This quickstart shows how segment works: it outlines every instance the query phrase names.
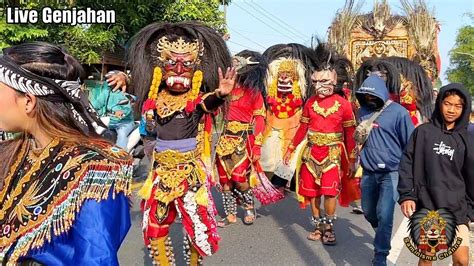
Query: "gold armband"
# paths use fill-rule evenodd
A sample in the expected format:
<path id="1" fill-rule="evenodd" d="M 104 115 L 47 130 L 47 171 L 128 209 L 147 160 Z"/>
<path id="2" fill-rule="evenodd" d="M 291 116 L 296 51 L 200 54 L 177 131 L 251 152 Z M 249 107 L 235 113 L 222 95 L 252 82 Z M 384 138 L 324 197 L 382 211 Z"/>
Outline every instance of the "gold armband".
<path id="1" fill-rule="evenodd" d="M 263 144 L 264 137 L 262 133 L 258 134 L 256 137 L 255 135 L 255 140 L 254 144 L 260 146 Z"/>
<path id="2" fill-rule="evenodd" d="M 263 107 L 259 109 L 254 111 L 253 114 L 255 116 L 261 116 L 265 117 L 266 116 L 266 112 L 265 107 Z"/>
<path id="3" fill-rule="evenodd" d="M 352 120 L 344 121 L 343 123 L 343 127 L 349 127 L 356 126 L 356 122 L 353 118 Z"/>
<path id="4" fill-rule="evenodd" d="M 301 123 L 309 123 L 310 122 L 310 118 L 308 117 L 302 116 L 300 120 Z"/>

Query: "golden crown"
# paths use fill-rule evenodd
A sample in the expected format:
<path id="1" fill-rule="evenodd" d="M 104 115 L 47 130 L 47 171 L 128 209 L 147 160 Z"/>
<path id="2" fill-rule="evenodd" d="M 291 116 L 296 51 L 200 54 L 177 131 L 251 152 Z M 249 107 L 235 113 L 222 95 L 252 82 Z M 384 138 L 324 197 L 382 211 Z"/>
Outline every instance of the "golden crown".
<path id="1" fill-rule="evenodd" d="M 192 42 L 187 42 L 181 37 L 175 41 L 170 42 L 166 36 L 162 36 L 158 41 L 157 50 L 160 54 L 159 58 L 162 62 L 167 59 L 162 55 L 171 53 L 184 54 L 190 53 L 196 58 L 202 55 L 202 50 L 199 40 L 196 40 Z"/>

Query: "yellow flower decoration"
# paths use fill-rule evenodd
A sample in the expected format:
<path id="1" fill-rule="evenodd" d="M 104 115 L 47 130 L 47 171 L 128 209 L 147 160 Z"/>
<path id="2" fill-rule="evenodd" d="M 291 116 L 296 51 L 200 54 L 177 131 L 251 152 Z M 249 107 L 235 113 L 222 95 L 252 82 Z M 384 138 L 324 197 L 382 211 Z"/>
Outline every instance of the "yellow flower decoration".
<path id="1" fill-rule="evenodd" d="M 157 66 L 157 67 L 154 68 L 153 75 L 152 83 L 150 86 L 148 97 L 150 99 L 156 100 L 157 99 L 159 87 L 161 83 L 162 77 L 162 73 L 161 68 Z"/>
<path id="2" fill-rule="evenodd" d="M 203 72 L 199 70 L 197 70 L 196 72 L 195 70 L 192 80 L 192 84 L 191 99 L 193 100 L 197 98 L 199 94 L 201 85 L 203 80 Z"/>
<path id="3" fill-rule="evenodd" d="M 295 82 L 294 80 L 292 94 L 294 95 L 295 99 L 300 99 L 301 97 L 301 88 L 300 88 L 298 80 L 296 80 Z"/>
<path id="4" fill-rule="evenodd" d="M 268 95 L 268 96 L 272 97 L 276 97 L 277 95 L 277 89 L 278 79 L 274 79 L 272 83 L 269 88 Z"/>

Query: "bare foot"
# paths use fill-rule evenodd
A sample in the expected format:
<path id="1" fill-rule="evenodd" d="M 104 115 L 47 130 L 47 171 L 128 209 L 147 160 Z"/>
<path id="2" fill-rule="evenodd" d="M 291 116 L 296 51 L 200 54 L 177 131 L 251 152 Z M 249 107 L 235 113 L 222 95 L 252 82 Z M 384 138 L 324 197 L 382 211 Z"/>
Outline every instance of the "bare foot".
<path id="1" fill-rule="evenodd" d="M 237 217 L 234 215 L 228 215 L 228 216 L 218 221 L 217 222 L 217 226 L 222 228 L 236 223 L 237 221 Z"/>

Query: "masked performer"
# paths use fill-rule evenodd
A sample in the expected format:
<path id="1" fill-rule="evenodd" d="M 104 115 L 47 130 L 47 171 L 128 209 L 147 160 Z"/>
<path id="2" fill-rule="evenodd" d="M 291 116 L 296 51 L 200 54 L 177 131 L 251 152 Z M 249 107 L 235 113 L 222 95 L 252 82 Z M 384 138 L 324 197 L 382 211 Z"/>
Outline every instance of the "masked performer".
<path id="1" fill-rule="evenodd" d="M 263 133 L 265 126 L 265 118 L 266 112 L 263 95 L 265 91 L 265 80 L 268 66 L 264 57 L 256 52 L 245 50 L 234 56 L 233 63 L 237 73 L 237 85 L 231 93 L 229 107 L 226 115 L 224 132 L 219 139 L 216 150 L 216 163 L 222 187 L 223 204 L 226 217 L 217 224 L 222 227 L 236 222 L 237 204 L 237 198 L 245 209 L 245 216 L 243 222 L 248 225 L 252 224 L 255 220 L 254 195 L 264 204 L 268 204 L 282 198 L 283 194 L 275 190 L 263 172 L 258 161 L 261 154 L 261 147 L 263 140 Z"/>
<path id="2" fill-rule="evenodd" d="M 336 238 L 333 225 L 337 202 L 336 197 L 340 194 L 340 204 L 345 206 L 354 199 L 340 193 L 342 188 L 352 183 L 348 181 L 348 176 L 351 176 L 356 155 L 354 151 L 355 145 L 353 137 L 356 123 L 350 102 L 335 92 L 335 89 L 341 90 L 343 83 L 349 81 L 343 77 L 348 77 L 347 73 L 350 68 L 350 62 L 334 53 L 324 43 L 319 43 L 315 51 L 316 69 L 311 78 L 316 95 L 311 97 L 305 104 L 300 125 L 293 141 L 285 155 L 285 163 L 289 162 L 291 155 L 307 135 L 308 140 L 298 158 L 299 164 L 297 170 L 297 189 L 298 199 L 304 207 L 309 202 L 312 208 L 313 220 L 316 226 L 307 238 L 314 241 L 322 239 L 323 244 L 332 245 L 336 244 Z M 322 216 L 320 206 L 320 197 L 324 195 L 324 207 L 326 214 Z"/>
<path id="3" fill-rule="evenodd" d="M 0 144 L 0 226 L 0 259 L 4 265 L 118 265 L 117 252 L 130 226 L 129 202 L 132 161 L 128 154 L 100 139 L 94 131 L 94 125 L 104 126 L 81 90 L 79 80 L 82 68 L 78 62 L 59 48 L 47 43 L 26 43 L 5 49 L 0 60 L 0 127 L 9 131 L 24 132 L 20 137 Z"/>
<path id="4" fill-rule="evenodd" d="M 217 251 L 219 238 L 216 231 L 215 210 L 210 192 L 210 187 L 212 179 L 210 135 L 212 125 L 211 112 L 224 103 L 224 99 L 233 89 L 236 77 L 235 70 L 230 68 L 231 60 L 229 52 L 221 36 L 212 29 L 197 22 L 185 22 L 181 23 L 151 24 L 140 31 L 135 38 L 130 54 L 132 71 L 131 76 L 132 87 L 141 100 L 146 99 L 143 106 L 148 122 L 147 130 L 156 132 L 157 140 L 155 145 L 151 172 L 139 194 L 144 198 L 143 207 L 144 215 L 143 222 L 144 238 L 154 262 L 163 265 L 174 264 L 174 259 L 168 227 L 174 222 L 178 212 L 182 215 L 182 221 L 185 231 L 185 250 L 187 262 L 193 266 L 201 262 L 201 256 L 211 255 Z M 227 69 L 224 77 L 221 69 Z"/>
<path id="5" fill-rule="evenodd" d="M 303 106 L 306 95 L 306 89 L 310 82 L 312 63 L 310 56 L 312 52 L 310 48 L 297 44 L 277 44 L 267 49 L 264 54 L 269 63 L 269 75 L 267 79 L 267 88 L 268 94 L 266 98 L 268 107 L 266 120 L 266 128 L 264 134 L 264 141 L 262 147 L 262 154 L 260 162 L 264 171 L 268 173 L 273 173 L 272 183 L 279 187 L 282 191 L 294 175 L 296 167 L 296 158 L 287 165 L 283 164 L 283 156 L 287 148 L 291 142 L 295 134 L 300 122 Z"/>
<path id="6" fill-rule="evenodd" d="M 415 126 L 427 121 L 433 112 L 432 97 L 432 84 L 427 74 L 421 65 L 409 59 L 400 57 L 385 57 L 385 58 L 366 60 L 360 67 L 356 75 L 354 83 L 354 88 L 359 88 L 363 81 L 370 75 L 375 74 L 385 80 L 392 100 L 399 103 L 409 111 L 412 121 Z"/>

